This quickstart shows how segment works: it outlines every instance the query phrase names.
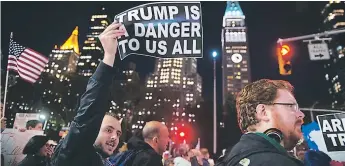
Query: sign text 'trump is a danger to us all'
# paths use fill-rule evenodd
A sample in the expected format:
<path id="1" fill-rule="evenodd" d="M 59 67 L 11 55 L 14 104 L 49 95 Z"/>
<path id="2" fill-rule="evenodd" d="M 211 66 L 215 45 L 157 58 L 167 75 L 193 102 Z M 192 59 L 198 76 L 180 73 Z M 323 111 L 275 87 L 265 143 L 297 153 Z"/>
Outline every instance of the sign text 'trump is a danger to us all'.
<path id="1" fill-rule="evenodd" d="M 119 14 L 115 16 L 115 20 L 123 24 L 122 28 L 126 29 L 126 34 L 118 39 L 118 48 L 121 59 L 123 59 L 129 55 L 133 54 L 161 58 L 179 58 L 183 57 L 196 58 L 202 58 L 203 36 L 201 13 L 201 7 L 200 2 L 160 2 L 158 3 L 151 3 L 135 7 Z"/>

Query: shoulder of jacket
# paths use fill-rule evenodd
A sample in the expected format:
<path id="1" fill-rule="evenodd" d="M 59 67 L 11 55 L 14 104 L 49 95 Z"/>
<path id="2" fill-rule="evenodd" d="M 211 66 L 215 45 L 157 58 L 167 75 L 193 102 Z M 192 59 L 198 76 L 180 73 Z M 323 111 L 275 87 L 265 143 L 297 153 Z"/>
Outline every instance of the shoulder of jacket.
<path id="1" fill-rule="evenodd" d="M 283 154 L 270 152 L 261 152 L 263 153 L 259 153 L 251 155 L 247 157 L 246 158 L 251 162 L 256 164 L 253 165 L 277 165 L 277 164 L 281 166 L 297 166 L 299 165 L 297 161 L 297 159 L 294 159 L 291 157 Z M 243 163 L 243 159 L 239 162 L 241 163 L 242 160 Z"/>

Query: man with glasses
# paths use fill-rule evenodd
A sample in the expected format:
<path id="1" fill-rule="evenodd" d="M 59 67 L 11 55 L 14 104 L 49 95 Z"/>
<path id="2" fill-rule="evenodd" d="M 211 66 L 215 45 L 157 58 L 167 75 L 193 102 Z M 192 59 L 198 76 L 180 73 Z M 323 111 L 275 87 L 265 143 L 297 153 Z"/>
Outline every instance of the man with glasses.
<path id="1" fill-rule="evenodd" d="M 288 166 L 295 166 L 304 165 L 299 160 L 289 155 L 288 151 L 294 148 L 298 141 L 303 138 L 301 127 L 303 123 L 304 114 L 300 110 L 293 94 L 293 86 L 288 82 L 280 80 L 274 80 L 262 79 L 245 86 L 238 95 L 236 99 L 236 103 L 238 122 L 240 128 L 244 133 L 239 141 L 224 158 L 218 165 L 235 166 L 257 166 L 261 165 Z"/>

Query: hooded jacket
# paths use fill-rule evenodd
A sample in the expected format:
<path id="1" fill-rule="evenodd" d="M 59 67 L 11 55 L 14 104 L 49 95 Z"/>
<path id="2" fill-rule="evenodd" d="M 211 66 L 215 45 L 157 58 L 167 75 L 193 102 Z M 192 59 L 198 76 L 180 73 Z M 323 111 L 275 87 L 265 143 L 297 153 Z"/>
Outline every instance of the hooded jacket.
<path id="1" fill-rule="evenodd" d="M 297 159 L 289 155 L 287 151 L 277 142 L 263 133 L 249 133 L 243 135 L 238 143 L 232 148 L 230 152 L 226 154 L 222 161 L 216 164 L 219 166 L 261 166 L 265 165 L 270 166 L 303 166 L 303 163 Z"/>

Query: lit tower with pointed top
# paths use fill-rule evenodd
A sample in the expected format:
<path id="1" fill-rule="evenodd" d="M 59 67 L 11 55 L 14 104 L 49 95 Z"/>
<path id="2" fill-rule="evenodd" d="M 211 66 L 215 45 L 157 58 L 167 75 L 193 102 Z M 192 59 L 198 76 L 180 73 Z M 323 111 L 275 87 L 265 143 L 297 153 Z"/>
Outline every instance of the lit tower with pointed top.
<path id="1" fill-rule="evenodd" d="M 222 46 L 222 69 L 223 77 L 222 75 L 223 85 L 223 90 L 222 88 L 223 96 L 223 105 L 225 104 L 228 94 L 236 95 L 241 89 L 251 81 L 249 54 L 248 50 L 247 29 L 245 25 L 245 16 L 238 2 L 232 1 L 228 1 L 227 4 L 225 14 L 223 17 L 222 32 L 221 36 Z"/>
<path id="2" fill-rule="evenodd" d="M 80 58 L 78 64 L 78 74 L 82 76 L 90 77 L 95 71 L 100 61 L 102 60 L 103 56 L 103 50 L 100 42 L 98 39 L 98 37 L 104 30 L 109 24 L 110 20 L 108 16 L 105 11 L 105 8 L 103 7 L 100 12 L 96 14 L 91 16 L 89 25 L 89 30 L 86 36 L 86 40 L 84 41 L 82 49 Z"/>
<path id="3" fill-rule="evenodd" d="M 67 124 L 70 119 L 70 114 L 73 115 L 73 109 L 75 108 L 79 93 L 77 93 L 78 86 L 82 86 L 74 82 L 76 79 L 76 72 L 78 60 L 80 55 L 78 39 L 78 27 L 75 27 L 72 33 L 66 41 L 59 47 L 56 44 L 49 57 L 50 60 L 46 67 L 39 84 L 41 84 L 40 88 L 42 88 L 41 97 L 41 103 L 37 107 L 39 108 L 38 112 L 45 114 L 49 121 L 47 125 L 47 129 L 55 127 L 60 124 L 59 120 L 63 119 L 64 123 L 62 124 Z"/>

